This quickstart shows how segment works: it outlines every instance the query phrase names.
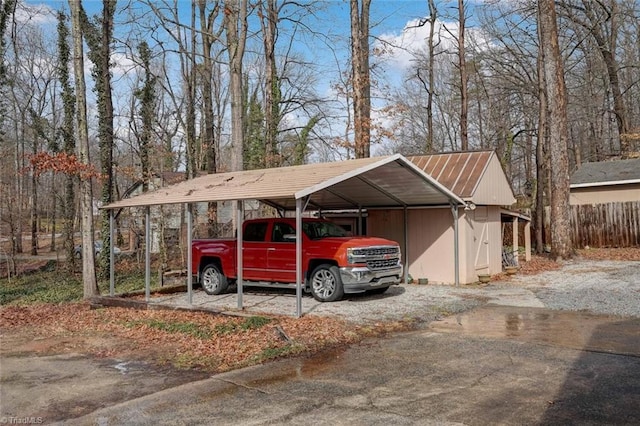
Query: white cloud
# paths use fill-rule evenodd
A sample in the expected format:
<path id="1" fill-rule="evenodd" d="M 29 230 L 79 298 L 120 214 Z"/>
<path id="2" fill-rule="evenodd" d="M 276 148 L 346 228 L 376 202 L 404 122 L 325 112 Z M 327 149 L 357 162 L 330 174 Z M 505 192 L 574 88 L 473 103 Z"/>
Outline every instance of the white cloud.
<path id="1" fill-rule="evenodd" d="M 137 67 L 136 63 L 129 57 L 123 53 L 114 52 L 111 56 L 112 71 L 115 76 L 128 73 Z"/>
<path id="2" fill-rule="evenodd" d="M 382 56 L 395 68 L 402 70 L 408 69 L 415 60 L 416 54 L 427 51 L 429 38 L 430 24 L 416 19 L 408 22 L 400 34 L 389 33 L 381 34 L 375 44 L 374 48 L 382 52 Z M 449 33 L 457 34 L 459 24 L 450 22 L 444 23 L 440 21 L 436 21 L 434 35 L 434 43 L 439 45 L 438 50 L 453 48 L 454 44 L 453 38 Z"/>
<path id="3" fill-rule="evenodd" d="M 56 16 L 57 12 L 47 5 L 45 4 L 27 4 L 21 1 L 16 4 L 15 21 L 21 24 L 40 25 L 52 24 L 55 25 L 57 21 Z"/>
<path id="4" fill-rule="evenodd" d="M 393 70 L 404 71 L 410 68 L 417 57 L 424 57 L 428 49 L 430 23 L 416 19 L 408 22 L 400 34 L 390 33 L 382 33 L 374 45 L 374 49 L 382 53 L 381 57 Z M 454 54 L 457 50 L 457 36 L 460 25 L 456 22 L 435 21 L 434 42 L 437 51 L 447 51 Z M 488 37 L 479 29 L 471 27 L 466 29 L 467 35 L 465 45 L 467 50 L 472 49 L 484 50 L 492 47 Z"/>

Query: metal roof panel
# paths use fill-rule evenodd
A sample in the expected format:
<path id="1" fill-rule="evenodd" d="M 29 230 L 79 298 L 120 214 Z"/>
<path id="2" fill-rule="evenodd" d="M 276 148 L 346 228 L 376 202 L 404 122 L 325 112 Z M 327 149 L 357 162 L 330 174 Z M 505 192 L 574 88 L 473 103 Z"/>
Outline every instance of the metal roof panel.
<path id="1" fill-rule="evenodd" d="M 331 163 L 322 163 L 278 168 L 211 174 L 185 181 L 130 198 L 117 201 L 103 207 L 109 209 L 167 204 L 254 199 L 289 209 L 295 208 L 295 200 L 310 196 L 310 203 L 321 209 L 341 209 L 363 207 L 432 205 L 448 204 L 452 201 L 462 205 L 464 201 L 404 157 L 397 154 L 392 156 L 367 158 Z"/>

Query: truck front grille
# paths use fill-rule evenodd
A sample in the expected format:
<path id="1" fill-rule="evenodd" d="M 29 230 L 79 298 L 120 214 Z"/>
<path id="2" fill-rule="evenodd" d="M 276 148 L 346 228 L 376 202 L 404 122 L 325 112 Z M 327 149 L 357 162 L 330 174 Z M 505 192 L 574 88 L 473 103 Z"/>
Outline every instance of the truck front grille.
<path id="1" fill-rule="evenodd" d="M 382 258 L 385 256 L 394 255 L 399 256 L 400 252 L 399 247 L 393 246 L 382 246 L 379 247 L 354 248 L 352 254 L 355 256 L 360 256 L 368 258 Z"/>
<path id="2" fill-rule="evenodd" d="M 399 266 L 401 255 L 400 248 L 397 246 L 375 246 L 371 247 L 350 248 L 348 261 L 352 264 L 365 263 L 370 270 L 380 270 L 393 268 Z"/>
<path id="3" fill-rule="evenodd" d="M 398 258 L 392 258 L 394 259 L 378 260 L 368 261 L 367 264 L 368 268 L 372 270 L 376 270 L 392 268 L 398 265 Z"/>

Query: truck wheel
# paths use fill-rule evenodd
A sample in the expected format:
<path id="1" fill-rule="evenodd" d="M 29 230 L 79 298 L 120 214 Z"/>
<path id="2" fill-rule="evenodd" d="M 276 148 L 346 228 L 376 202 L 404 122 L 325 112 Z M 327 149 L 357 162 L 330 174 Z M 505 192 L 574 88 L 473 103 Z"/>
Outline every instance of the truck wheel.
<path id="1" fill-rule="evenodd" d="M 209 295 L 218 295 L 226 291 L 228 284 L 227 278 L 221 272 L 217 265 L 213 264 L 208 264 L 203 268 L 201 276 L 201 285 L 204 291 Z"/>
<path id="2" fill-rule="evenodd" d="M 342 298 L 344 291 L 338 267 L 326 264 L 322 264 L 314 269 L 311 275 L 311 291 L 314 298 L 321 302 L 330 302 L 338 300 Z"/>

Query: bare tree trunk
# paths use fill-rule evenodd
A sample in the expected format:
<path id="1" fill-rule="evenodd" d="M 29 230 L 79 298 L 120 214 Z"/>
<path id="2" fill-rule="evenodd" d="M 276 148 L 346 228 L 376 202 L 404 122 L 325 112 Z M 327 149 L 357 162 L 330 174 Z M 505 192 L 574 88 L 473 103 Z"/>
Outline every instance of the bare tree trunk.
<path id="1" fill-rule="evenodd" d="M 90 165 L 87 119 L 86 92 L 84 76 L 83 40 L 81 26 L 81 4 L 79 0 L 69 0 L 72 28 L 74 52 L 74 68 L 76 87 L 77 121 L 78 133 L 78 151 L 79 161 L 83 164 Z M 89 176 L 81 180 L 81 204 L 83 272 L 84 298 L 89 298 L 99 293 L 95 271 L 95 257 L 93 239 L 94 235 L 92 180 Z"/>
<path id="2" fill-rule="evenodd" d="M 370 135 L 371 129 L 370 110 L 371 106 L 370 95 L 369 41 L 369 13 L 371 0 L 362 0 L 361 5 L 358 0 L 350 0 L 351 32 L 352 67 L 353 102 L 354 110 L 354 141 L 356 158 L 365 158 L 370 156 Z"/>
<path id="3" fill-rule="evenodd" d="M 460 98 L 461 102 L 460 119 L 460 126 L 461 132 L 460 136 L 461 140 L 461 150 L 468 150 L 468 78 L 466 66 L 465 49 L 465 29 L 466 21 L 464 0 L 458 0 L 459 22 L 458 47 L 460 82 Z"/>
<path id="4" fill-rule="evenodd" d="M 38 187 L 38 179 L 34 171 L 32 174 L 32 180 L 31 215 L 31 255 L 38 255 Z M 36 153 L 37 147 L 37 136 L 35 136 L 34 141 L 34 154 Z"/>
<path id="5" fill-rule="evenodd" d="M 544 250 L 544 196 L 547 185 L 545 165 L 545 147 L 547 144 L 547 106 L 543 65 L 544 58 L 541 50 L 538 59 L 538 65 L 539 109 L 538 128 L 536 152 L 536 197 L 535 220 L 535 226 L 536 232 L 535 236 L 536 246 L 536 253 L 542 254 Z"/>
<path id="6" fill-rule="evenodd" d="M 99 129 L 102 184 L 101 199 L 102 203 L 106 205 L 113 201 L 113 177 L 114 117 L 110 65 L 111 67 L 111 48 L 116 0 L 103 0 L 103 9 L 100 53 L 99 76 L 101 89 L 99 95 L 101 99 L 100 122 Z M 109 211 L 103 209 L 100 214 L 101 218 L 101 235 L 104 248 L 110 247 L 111 241 Z M 100 250 L 99 274 L 103 279 L 109 277 L 110 263 L 110 253 L 108 249 Z"/>
<path id="7" fill-rule="evenodd" d="M 245 111 L 243 103 L 244 96 L 243 83 L 243 60 L 248 27 L 247 17 L 248 13 L 247 6 L 247 0 L 226 0 L 224 5 L 225 9 L 225 29 L 229 59 L 231 104 L 231 130 L 232 158 L 231 171 L 241 171 L 244 167 L 243 154 L 244 144 L 244 121 Z"/>
<path id="8" fill-rule="evenodd" d="M 265 163 L 267 167 L 277 167 L 280 163 L 279 159 L 277 141 L 277 135 L 278 125 L 280 121 L 280 111 L 279 106 L 281 94 L 275 58 L 275 49 L 278 19 L 278 12 L 275 0 L 266 0 L 266 12 L 263 7 L 261 15 L 261 24 L 263 35 L 263 39 L 265 58 L 265 106 L 264 110 L 265 132 L 265 148 L 266 154 Z"/>
<path id="9" fill-rule="evenodd" d="M 554 0 L 542 0 L 538 2 L 539 14 L 539 21 L 541 38 L 540 43 L 544 56 L 543 66 L 546 84 L 546 92 L 549 106 L 550 165 L 553 176 L 553 186 L 551 194 L 551 252 L 553 257 L 566 259 L 573 257 L 570 228 L 569 179 L 567 150 L 568 140 L 567 111 L 567 98 L 562 60 L 559 45 L 556 14 Z"/>
<path id="10" fill-rule="evenodd" d="M 427 114 L 427 138 L 425 150 L 426 154 L 433 152 L 433 134 L 434 130 L 433 117 L 433 105 L 434 101 L 435 79 L 434 67 L 435 65 L 435 46 L 434 42 L 435 24 L 437 20 L 437 10 L 435 0 L 429 0 L 429 13 L 430 13 L 428 21 L 430 26 L 429 30 L 428 45 L 429 58 L 428 59 L 428 81 Z"/>
<path id="11" fill-rule="evenodd" d="M 197 172 L 196 149 L 196 61 L 195 57 L 196 53 L 195 2 L 191 3 L 191 49 L 190 56 L 185 50 L 184 55 L 188 57 L 181 56 L 182 64 L 182 72 L 185 83 L 186 101 L 185 125 L 186 131 L 186 161 L 187 165 L 186 170 L 187 179 L 191 179 L 195 177 Z"/>
<path id="12" fill-rule="evenodd" d="M 206 148 L 207 156 L 207 173 L 212 174 L 217 172 L 217 148 L 218 144 L 215 137 L 214 126 L 215 128 L 212 95 L 213 83 L 213 63 L 211 55 L 211 49 L 213 42 L 221 35 L 222 28 L 215 35 L 213 32 L 213 26 L 219 11 L 220 4 L 216 2 L 213 9 L 207 16 L 206 9 L 206 0 L 199 0 L 199 17 L 200 21 L 203 53 L 202 79 L 203 93 L 203 114 L 204 120 L 203 125 L 204 129 L 203 144 Z M 208 202 L 208 235 L 210 238 L 217 237 L 217 202 Z"/>
<path id="13" fill-rule="evenodd" d="M 74 154 L 76 149 L 75 144 L 74 127 L 75 105 L 75 96 L 70 81 L 69 69 L 70 55 L 71 54 L 68 42 L 69 30 L 66 23 L 66 16 L 63 12 L 59 12 L 58 17 L 58 48 L 59 62 L 57 71 L 62 88 L 63 114 L 63 122 L 61 130 L 63 142 L 62 151 L 69 155 Z M 63 233 L 62 237 L 64 251 L 68 263 L 72 265 L 74 261 L 74 242 L 73 227 L 75 216 L 75 201 L 74 178 L 71 174 L 66 174 L 64 178 L 64 197 L 62 205 Z"/>
<path id="14" fill-rule="evenodd" d="M 57 214 L 58 214 L 57 204 L 58 200 L 57 187 L 55 176 L 52 176 L 51 188 L 50 191 L 52 203 L 51 204 L 51 226 L 50 247 L 49 252 L 57 252 L 56 241 L 57 241 L 56 236 Z"/>

